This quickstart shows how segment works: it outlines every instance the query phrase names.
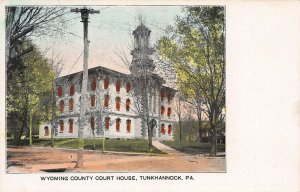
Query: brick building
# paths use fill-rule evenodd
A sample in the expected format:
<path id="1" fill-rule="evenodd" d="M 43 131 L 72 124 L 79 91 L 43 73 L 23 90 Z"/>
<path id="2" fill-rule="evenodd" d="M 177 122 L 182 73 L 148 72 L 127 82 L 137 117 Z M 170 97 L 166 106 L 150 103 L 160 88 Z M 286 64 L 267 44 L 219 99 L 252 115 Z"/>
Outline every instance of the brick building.
<path id="1" fill-rule="evenodd" d="M 131 74 L 126 74 L 99 66 L 88 70 L 88 83 L 87 98 L 86 117 L 84 131 L 84 138 L 100 137 L 111 138 L 126 138 L 131 139 L 138 138 L 140 139 L 147 138 L 147 127 L 145 122 L 141 117 L 140 111 L 146 110 L 136 105 L 135 91 L 137 90 L 133 81 L 138 74 L 142 75 L 142 72 L 147 71 L 148 75 L 156 81 L 151 94 L 146 93 L 148 101 L 147 110 L 151 119 L 154 119 L 157 125 L 153 131 L 153 139 L 168 140 L 172 139 L 175 117 L 172 109 L 174 96 L 176 91 L 169 87 L 163 85 L 165 82 L 163 78 L 153 72 L 155 67 L 150 56 L 154 50 L 149 47 L 149 41 L 150 31 L 145 25 L 141 24 L 133 31 L 134 39 L 134 48 L 131 53 L 133 57 L 130 69 Z M 66 75 L 55 80 L 55 96 L 57 109 L 57 113 L 55 121 L 55 128 L 53 135 L 56 138 L 77 138 L 78 136 L 80 105 L 81 94 L 82 72 Z M 51 122 L 40 125 L 39 132 L 39 138 L 51 138 Z"/>

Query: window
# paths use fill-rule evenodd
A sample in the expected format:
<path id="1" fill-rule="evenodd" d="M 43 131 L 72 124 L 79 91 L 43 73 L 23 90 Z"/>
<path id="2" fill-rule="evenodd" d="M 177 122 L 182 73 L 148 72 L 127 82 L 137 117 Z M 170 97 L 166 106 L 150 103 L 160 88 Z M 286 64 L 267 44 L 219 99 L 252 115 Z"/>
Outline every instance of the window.
<path id="1" fill-rule="evenodd" d="M 105 95 L 104 98 L 104 107 L 108 107 L 109 105 L 109 95 Z"/>
<path id="2" fill-rule="evenodd" d="M 90 125 L 92 130 L 96 129 L 95 128 L 95 117 L 92 116 L 90 119 Z"/>
<path id="3" fill-rule="evenodd" d="M 95 95 L 91 95 L 90 98 L 91 107 L 94 107 L 95 105 Z"/>
<path id="4" fill-rule="evenodd" d="M 73 82 L 70 87 L 70 94 L 69 92 L 70 96 L 73 96 L 75 91 L 75 88 Z"/>
<path id="5" fill-rule="evenodd" d="M 96 90 L 96 78 L 93 78 L 91 85 L 91 90 L 94 91 Z"/>
<path id="6" fill-rule="evenodd" d="M 116 97 L 116 110 L 119 111 L 120 111 L 120 107 L 121 99 L 120 97 Z"/>
<path id="7" fill-rule="evenodd" d="M 59 123 L 60 125 L 60 132 L 63 132 L 64 130 L 64 121 L 62 120 L 61 119 Z"/>
<path id="8" fill-rule="evenodd" d="M 73 133 L 73 119 L 69 119 L 69 133 Z"/>
<path id="9" fill-rule="evenodd" d="M 49 127 L 47 126 L 44 127 L 45 135 L 45 136 L 49 136 Z"/>
<path id="10" fill-rule="evenodd" d="M 110 123 L 110 117 L 106 117 L 105 120 L 105 129 L 109 129 Z"/>
<path id="11" fill-rule="evenodd" d="M 165 95 L 164 91 L 161 91 L 160 95 L 161 97 L 162 102 L 163 100 Z"/>
<path id="12" fill-rule="evenodd" d="M 170 102 L 171 98 L 171 94 L 169 93 L 168 92 L 167 97 L 168 102 Z"/>
<path id="13" fill-rule="evenodd" d="M 109 80 L 110 79 L 106 78 L 104 80 L 104 88 L 105 90 L 108 89 L 109 84 Z"/>
<path id="14" fill-rule="evenodd" d="M 161 129 L 160 131 L 164 136 L 165 132 L 165 124 L 161 124 Z"/>
<path id="15" fill-rule="evenodd" d="M 171 108 L 169 107 L 167 112 L 167 116 L 170 117 L 171 115 Z"/>
<path id="16" fill-rule="evenodd" d="M 127 99 L 126 102 L 126 111 L 129 111 L 130 109 L 130 101 L 131 103 L 130 99 Z"/>
<path id="17" fill-rule="evenodd" d="M 119 79 L 116 81 L 116 92 L 120 93 L 118 92 L 120 92 L 121 82 Z"/>
<path id="18" fill-rule="evenodd" d="M 168 134 L 170 135 L 172 132 L 172 125 L 169 124 L 168 127 Z"/>
<path id="19" fill-rule="evenodd" d="M 69 100 L 69 111 L 73 111 L 74 100 L 72 98 L 70 99 Z"/>
<path id="20" fill-rule="evenodd" d="M 131 130 L 131 120 L 129 119 L 127 119 L 126 124 L 126 129 L 129 134 Z"/>
<path id="21" fill-rule="evenodd" d="M 126 82 L 126 92 L 129 93 L 131 89 L 131 85 L 130 82 Z"/>
<path id="22" fill-rule="evenodd" d="M 62 114 L 64 111 L 64 101 L 62 99 L 59 103 L 59 110 Z"/>
<path id="23" fill-rule="evenodd" d="M 122 119 L 118 118 L 116 120 L 116 131 L 119 132 L 120 132 L 120 124 L 121 120 Z"/>
<path id="24" fill-rule="evenodd" d="M 57 89 L 57 94 L 60 98 L 62 95 L 62 87 L 60 85 Z"/>
<path id="25" fill-rule="evenodd" d="M 161 115 L 163 115 L 165 111 L 165 107 L 163 106 L 161 106 Z"/>

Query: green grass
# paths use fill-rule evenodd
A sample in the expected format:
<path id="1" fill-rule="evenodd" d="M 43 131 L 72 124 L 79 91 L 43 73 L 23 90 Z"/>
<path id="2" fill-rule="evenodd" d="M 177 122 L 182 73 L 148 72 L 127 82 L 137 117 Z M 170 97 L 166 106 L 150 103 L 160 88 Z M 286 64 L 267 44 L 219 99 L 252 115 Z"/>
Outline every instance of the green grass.
<path id="1" fill-rule="evenodd" d="M 115 139 L 105 139 L 105 151 L 131 152 L 137 152 L 148 153 L 148 141 L 146 140 L 135 140 Z M 78 146 L 78 140 L 73 138 L 69 138 L 67 139 L 54 139 L 54 147 L 61 148 L 67 148 L 76 149 Z M 51 139 L 34 139 L 33 142 L 33 146 L 40 147 L 50 147 L 51 145 Z M 93 139 L 84 139 L 84 149 L 88 149 L 93 150 L 94 143 Z M 102 139 L 96 139 L 96 150 L 102 150 Z M 22 141 L 22 146 L 28 146 L 29 141 L 27 139 L 26 141 Z M 162 153 L 161 151 L 154 147 L 152 153 Z M 13 145 L 12 141 L 8 141 L 9 145 Z"/>
<path id="2" fill-rule="evenodd" d="M 172 141 L 164 141 L 161 143 L 163 143 L 169 146 L 170 147 L 185 153 L 192 154 L 200 154 L 209 153 L 211 148 L 210 144 L 208 143 L 187 143 L 181 142 L 183 143 Z M 224 152 L 225 150 L 225 145 L 223 144 L 218 144 L 217 147 L 217 151 L 220 152 Z"/>

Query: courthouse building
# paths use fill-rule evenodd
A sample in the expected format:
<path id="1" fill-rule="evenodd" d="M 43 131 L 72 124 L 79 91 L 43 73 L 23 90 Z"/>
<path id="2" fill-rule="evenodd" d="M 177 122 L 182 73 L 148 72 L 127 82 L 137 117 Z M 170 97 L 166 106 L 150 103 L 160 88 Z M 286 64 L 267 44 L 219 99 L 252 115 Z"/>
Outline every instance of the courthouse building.
<path id="1" fill-rule="evenodd" d="M 155 91 L 148 95 L 148 104 L 147 111 L 149 112 L 150 118 L 155 120 L 156 124 L 153 131 L 153 138 L 159 140 L 172 140 L 175 118 L 174 112 L 172 107 L 175 93 L 176 91 L 170 87 L 164 86 L 165 82 L 163 78 L 153 72 L 155 67 L 149 56 L 153 53 L 153 49 L 149 47 L 149 41 L 150 31 L 145 25 L 141 24 L 133 31 L 134 39 L 134 48 L 131 52 L 133 58 L 130 69 L 130 75 L 99 66 L 88 70 L 87 99 L 84 133 L 84 138 L 100 137 L 111 138 L 140 139 L 147 139 L 147 123 L 142 119 L 140 111 L 144 112 L 143 105 L 138 107 L 135 103 L 137 99 L 134 92 L 136 89 L 133 82 L 133 74 L 139 74 L 141 70 L 147 69 L 150 74 L 151 78 L 156 79 L 157 83 L 154 88 Z M 56 120 L 54 121 L 53 138 L 78 138 L 81 93 L 82 75 L 82 71 L 58 78 L 54 81 L 55 87 L 55 95 L 57 110 Z M 41 125 L 39 129 L 39 138 L 51 138 L 51 121 Z"/>

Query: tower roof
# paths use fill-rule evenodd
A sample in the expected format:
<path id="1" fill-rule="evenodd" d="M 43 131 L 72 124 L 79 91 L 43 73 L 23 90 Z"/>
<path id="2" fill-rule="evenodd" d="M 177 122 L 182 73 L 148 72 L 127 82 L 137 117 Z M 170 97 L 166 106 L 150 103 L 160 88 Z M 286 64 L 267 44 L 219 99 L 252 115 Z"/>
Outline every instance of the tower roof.
<path id="1" fill-rule="evenodd" d="M 133 32 L 132 34 L 135 35 L 141 34 L 148 35 L 150 34 L 151 30 L 150 30 L 142 23 L 138 26 L 137 27 Z"/>

